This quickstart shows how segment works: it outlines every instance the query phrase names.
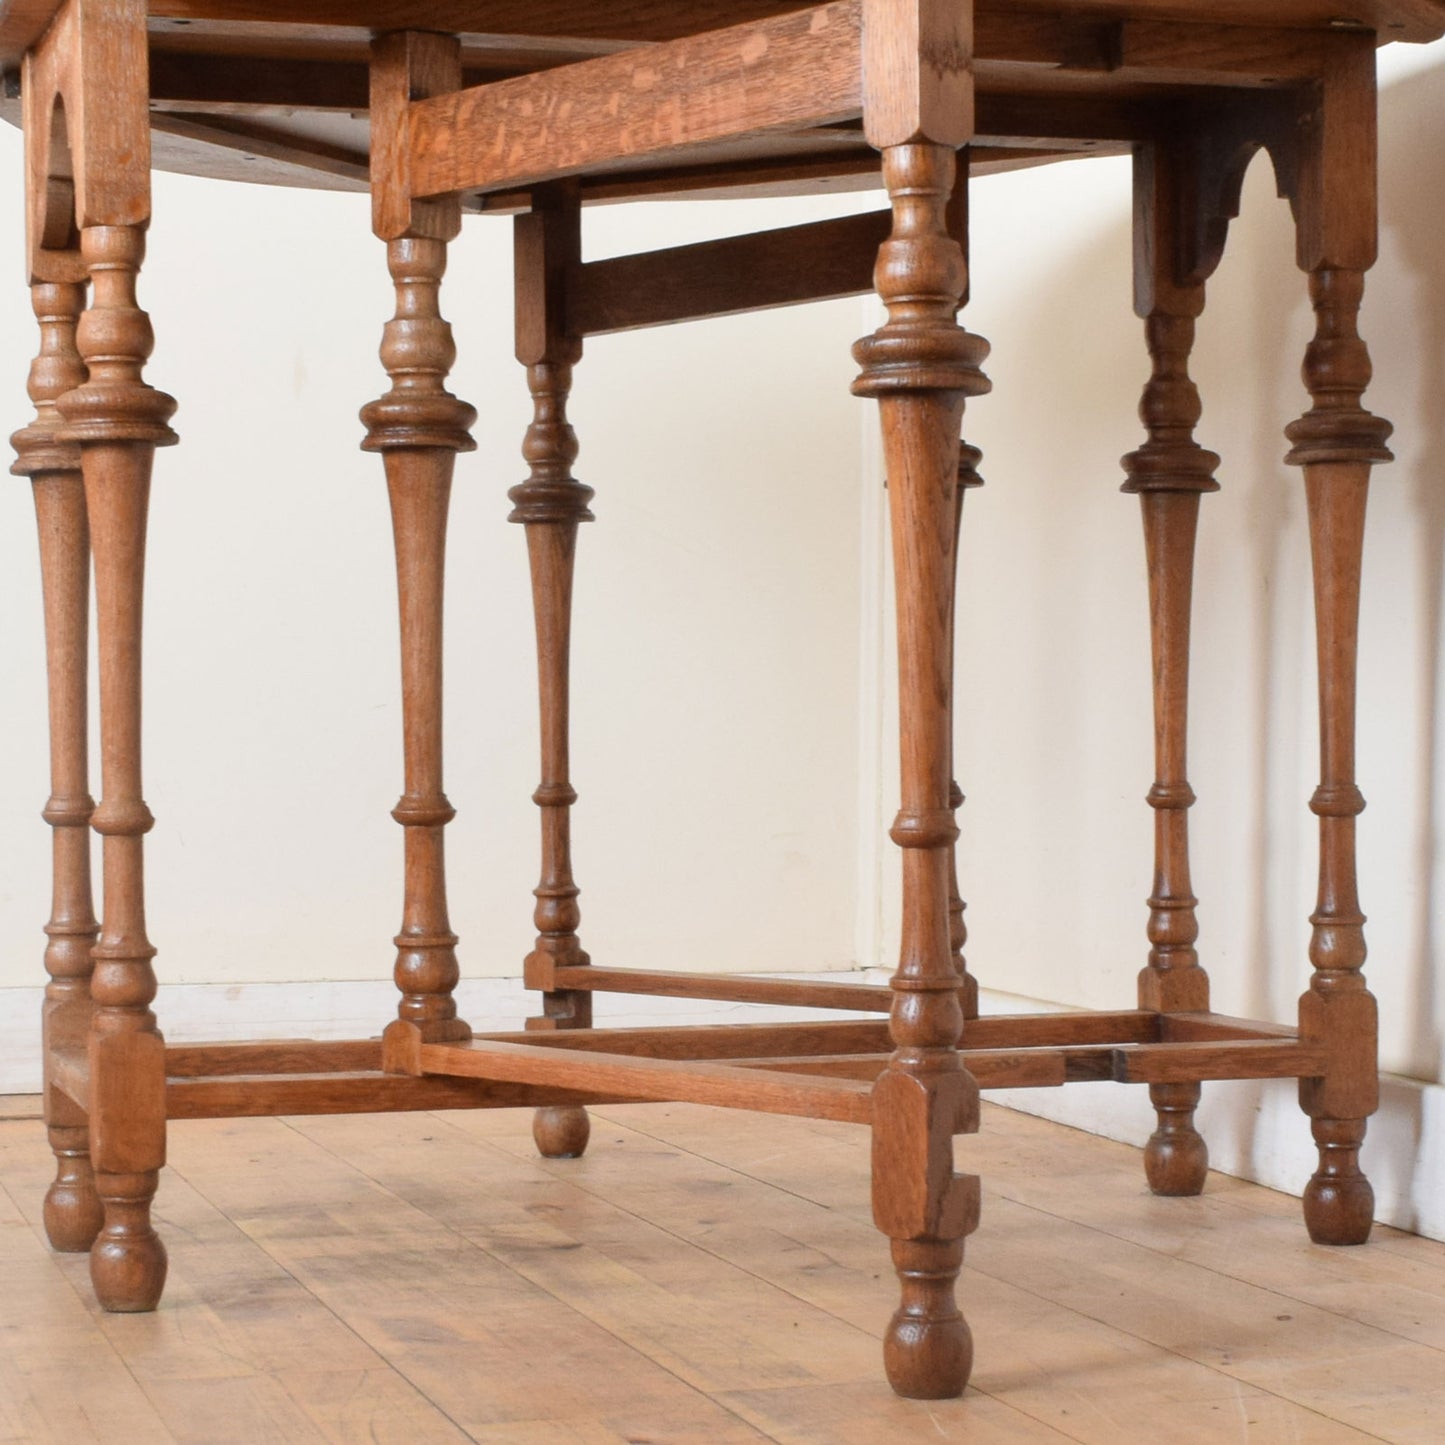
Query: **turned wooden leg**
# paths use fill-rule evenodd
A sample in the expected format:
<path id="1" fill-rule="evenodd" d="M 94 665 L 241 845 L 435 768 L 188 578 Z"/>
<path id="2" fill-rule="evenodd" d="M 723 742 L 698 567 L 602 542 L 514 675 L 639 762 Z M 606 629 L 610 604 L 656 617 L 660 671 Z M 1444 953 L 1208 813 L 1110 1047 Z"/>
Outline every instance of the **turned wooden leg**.
<path id="1" fill-rule="evenodd" d="M 1319 886 L 1309 951 L 1313 973 L 1299 1010 L 1301 1039 L 1324 1049 L 1327 1062 L 1321 1077 L 1300 1080 L 1300 1097 L 1319 1149 L 1319 1167 L 1304 1192 L 1304 1214 L 1311 1238 L 1320 1244 L 1363 1244 L 1373 1223 L 1373 1192 L 1358 1163 L 1368 1117 L 1378 1105 L 1377 1013 L 1362 973 L 1366 953 L 1355 865 L 1356 818 L 1365 804 L 1355 780 L 1356 670 L 1361 563 L 1367 495 L 1371 465 L 1389 460 L 1389 423 L 1364 409 L 1361 399 L 1372 375 L 1368 352 L 1356 328 L 1366 272 L 1376 256 L 1374 48 L 1366 36 L 1340 39 L 1338 54 L 1300 128 L 1302 186 L 1298 211 L 1298 261 L 1308 277 L 1317 330 L 1306 351 L 1302 375 L 1313 404 L 1287 431 L 1293 446 L 1286 460 L 1303 468 L 1309 519 L 1316 619 L 1320 724 L 1320 782 L 1309 805 L 1319 819 Z"/>
<path id="2" fill-rule="evenodd" d="M 86 373 L 74 340 L 84 298 L 82 285 L 41 283 L 32 286 L 32 301 L 41 332 L 41 348 L 30 372 L 29 393 L 37 412 L 34 422 L 11 438 L 19 456 L 11 472 L 31 478 L 39 533 L 47 657 L 52 790 L 43 815 L 52 828 L 53 894 L 44 961 L 49 976 L 42 1016 L 45 1075 L 43 1099 L 49 1139 L 58 1169 L 44 1201 L 44 1223 L 52 1247 L 69 1253 L 89 1250 L 104 1221 L 91 1166 L 86 1112 L 50 1080 L 56 1054 L 83 1052 L 91 1019 L 91 950 L 98 932 L 92 901 L 89 829 L 95 804 L 88 794 L 87 647 L 90 545 L 79 448 L 56 438 L 62 424 L 55 399 L 85 382 Z"/>
<path id="3" fill-rule="evenodd" d="M 450 327 L 440 316 L 438 293 L 446 262 L 445 241 L 406 237 L 388 243 L 388 263 L 396 294 L 396 316 L 385 327 L 380 358 L 393 383 L 389 392 L 360 414 L 368 429 L 363 448 L 383 455 L 392 515 L 398 580 L 402 670 L 405 788 L 392 816 L 404 827 L 404 904 L 394 975 L 401 996 L 397 1015 L 428 1043 L 466 1041 L 472 1032 L 458 1015 L 453 994 L 459 978 L 455 936 L 448 921 L 443 828 L 455 816 L 443 789 L 443 611 L 445 542 L 455 456 L 474 447 L 469 431 L 477 413 L 445 390 L 444 380 L 456 358 Z"/>
<path id="4" fill-rule="evenodd" d="M 879 401 L 887 464 L 898 607 L 902 806 L 890 835 L 903 851 L 903 937 L 890 1022 L 895 1051 L 874 1089 L 873 1200 L 875 1221 L 890 1238 L 903 1298 L 885 1337 L 885 1367 L 896 1392 L 914 1398 L 945 1398 L 962 1392 L 970 1373 L 973 1341 L 953 1296 L 966 1236 L 977 1224 L 978 1180 L 953 1173 L 953 1136 L 978 1128 L 978 1089 L 956 1051 L 964 1019 L 949 937 L 949 850 L 957 835 L 950 798 L 950 608 L 953 586 L 955 507 L 963 400 L 988 388 L 979 369 L 987 344 L 960 329 L 953 318 L 967 279 L 962 254 L 944 222 L 956 162 L 950 146 L 905 143 L 883 150 L 883 175 L 893 203 L 893 232 L 880 251 L 875 280 L 890 319 L 854 348 L 862 370 L 853 391 Z"/>
<path id="5" fill-rule="evenodd" d="M 1146 799 L 1154 811 L 1154 874 L 1147 934 L 1151 950 L 1138 981 L 1139 1008 L 1165 1013 L 1208 1010 L 1210 988 L 1195 947 L 1198 929 L 1189 865 L 1188 810 L 1194 801 L 1186 766 L 1190 630 L 1194 558 L 1200 495 L 1219 488 L 1213 474 L 1220 458 L 1200 446 L 1192 434 L 1201 414 L 1199 394 L 1188 372 L 1188 361 L 1205 296 L 1203 282 L 1181 283 L 1176 274 L 1181 246 L 1178 231 L 1188 220 L 1182 197 L 1192 192 L 1178 172 L 1183 158 L 1165 146 L 1149 146 L 1136 152 L 1135 199 L 1137 309 L 1144 318 L 1152 371 L 1139 405 L 1147 441 L 1122 460 L 1128 477 L 1122 490 L 1139 494 L 1144 528 L 1150 606 L 1156 779 Z M 1203 1190 L 1208 1168 L 1208 1150 L 1193 1121 L 1202 1090 L 1196 1082 L 1149 1085 L 1158 1125 L 1145 1150 L 1146 1176 L 1153 1193 L 1169 1196 L 1195 1195 Z"/>
<path id="6" fill-rule="evenodd" d="M 175 401 L 144 383 L 141 372 L 153 342 L 149 319 L 136 305 L 135 285 L 145 246 L 141 226 L 90 226 L 81 232 L 81 247 L 93 288 L 92 302 L 79 323 L 78 344 L 90 378 L 59 399 L 63 440 L 79 444 L 94 551 L 99 669 L 102 796 L 91 823 L 103 840 L 103 917 L 90 990 L 95 1009 L 89 1033 L 90 1143 L 105 1223 L 91 1251 L 91 1275 L 99 1302 L 110 1311 L 152 1310 L 160 1299 L 166 1272 L 166 1253 L 150 1222 L 150 1208 L 165 1155 L 164 1044 L 149 1006 L 157 991 L 144 910 L 143 837 L 154 823 L 141 790 L 141 633 L 145 534 L 154 448 L 176 440 L 168 425 Z"/>
<path id="7" fill-rule="evenodd" d="M 526 368 L 535 413 L 522 446 L 530 477 L 510 491 L 511 521 L 525 525 L 531 572 L 538 659 L 542 779 L 532 798 L 542 811 L 542 861 L 533 919 L 539 935 L 525 962 L 526 985 L 543 991 L 543 1014 L 528 1020 L 528 1029 L 586 1028 L 591 1026 L 591 993 L 557 986 L 556 969 L 589 964 L 578 938 L 580 912 L 571 859 L 570 810 L 576 799 L 569 772 L 569 674 L 571 605 L 578 523 L 593 520 L 588 506 L 594 491 L 571 476 L 579 445 L 565 413 L 573 369 L 582 352 L 581 341 L 566 335 L 558 286 L 568 266 L 580 260 L 580 209 L 575 186 L 539 188 L 532 211 L 516 220 L 517 357 Z M 585 1109 L 575 1106 L 539 1108 L 534 1119 L 534 1139 L 545 1157 L 579 1157 L 585 1150 L 591 1130 Z"/>
<path id="8" fill-rule="evenodd" d="M 1321 1161 L 1304 1194 L 1304 1212 L 1311 1239 L 1326 1244 L 1361 1244 L 1369 1236 L 1373 1215 L 1373 1190 L 1358 1165 L 1367 1119 L 1378 1105 L 1376 1004 L 1361 974 L 1366 952 L 1356 878 L 1354 821 L 1364 806 L 1354 768 L 1356 668 L 1361 556 L 1370 465 L 1388 459 L 1389 424 L 1363 410 L 1358 401 L 1371 375 L 1368 353 L 1354 326 L 1364 284 L 1362 270 L 1326 268 L 1309 275 L 1318 332 L 1307 350 L 1304 373 L 1315 407 L 1288 431 L 1294 446 L 1288 459 L 1304 468 L 1311 542 L 1317 634 L 1321 740 L 1321 781 L 1310 803 L 1320 826 L 1319 890 L 1309 953 L 1315 972 L 1300 1005 L 1301 1036 L 1326 1046 L 1331 1061 L 1325 1076 L 1301 1081 L 1301 1104 L 1310 1118 Z"/>
<path id="9" fill-rule="evenodd" d="M 957 862 L 957 839 L 948 846 L 949 946 L 960 988 L 960 998 L 964 1020 L 975 1019 L 979 1016 L 978 983 L 967 967 L 965 953 L 968 935 L 965 917 L 966 905 L 961 895 Z M 955 590 L 958 550 L 965 493 L 968 488 L 982 486 L 983 480 L 976 469 L 983 453 L 965 442 L 960 444 L 960 456 L 954 505 L 953 570 L 950 581 L 951 594 L 947 617 L 948 639 L 948 668 L 950 679 L 954 677 L 956 658 L 955 638 L 956 626 Z M 966 799 L 957 781 L 953 759 L 954 737 L 951 691 L 950 699 L 949 740 L 950 769 L 949 807 L 955 818 Z"/>

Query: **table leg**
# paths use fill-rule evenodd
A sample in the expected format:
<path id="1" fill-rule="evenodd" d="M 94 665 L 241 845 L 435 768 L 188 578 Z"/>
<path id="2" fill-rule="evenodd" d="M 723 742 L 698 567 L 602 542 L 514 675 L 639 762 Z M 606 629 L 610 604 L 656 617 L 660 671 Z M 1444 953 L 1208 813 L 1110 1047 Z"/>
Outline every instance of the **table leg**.
<path id="1" fill-rule="evenodd" d="M 1362 271 L 1330 268 L 1312 271 L 1309 284 L 1319 327 L 1306 355 L 1305 376 L 1316 407 L 1289 431 L 1295 445 L 1290 458 L 1304 467 L 1314 579 L 1321 728 L 1321 781 L 1310 803 L 1320 822 L 1319 892 L 1309 953 L 1315 971 L 1300 1007 L 1302 1037 L 1327 1043 L 1334 1061 L 1324 1077 L 1301 1081 L 1301 1105 L 1310 1116 L 1321 1161 L 1305 1192 L 1305 1216 L 1311 1237 L 1318 1243 L 1363 1243 L 1373 1218 L 1373 1190 L 1358 1165 L 1368 1115 L 1378 1106 L 1376 1005 L 1361 973 L 1366 953 L 1356 876 L 1355 821 L 1365 802 L 1354 780 L 1355 691 L 1361 556 L 1370 464 L 1389 457 L 1383 445 L 1389 426 L 1357 406 L 1370 372 L 1364 344 L 1355 333 L 1355 318 L 1363 288 Z M 1369 457 L 1345 455 L 1374 449 Z"/>
<path id="2" fill-rule="evenodd" d="M 453 993 L 460 978 L 455 935 L 450 928 L 446 896 L 444 827 L 455 815 L 443 789 L 443 613 L 446 530 L 456 453 L 474 448 L 469 431 L 477 413 L 448 392 L 443 383 L 456 357 L 450 327 L 440 315 L 438 293 L 446 262 L 446 241 L 405 236 L 388 242 L 388 263 L 396 294 L 396 315 L 385 328 L 380 357 L 393 385 L 387 394 L 361 411 L 368 430 L 362 448 L 383 455 L 392 516 L 398 583 L 403 693 L 404 791 L 392 815 L 404 829 L 404 904 L 393 977 L 401 994 L 397 1015 L 430 1043 L 464 1041 L 472 1036 L 468 1025 L 458 1017 Z"/>
<path id="3" fill-rule="evenodd" d="M 103 917 L 90 990 L 95 1007 L 89 1034 L 90 1142 L 105 1223 L 91 1251 L 91 1273 L 98 1300 L 109 1311 L 153 1310 L 160 1298 L 166 1274 L 166 1252 L 150 1223 L 150 1207 L 165 1158 L 165 1047 L 150 1006 L 157 990 L 144 909 L 143 839 L 154 823 L 141 788 L 141 633 L 145 538 L 154 448 L 176 440 L 167 423 L 176 403 L 141 380 L 153 342 L 149 318 L 136 304 L 135 285 L 145 248 L 142 225 L 94 225 L 81 230 L 81 248 L 93 289 L 91 304 L 78 325 L 78 345 L 90 378 L 57 402 L 65 423 L 61 437 L 79 444 L 94 551 L 99 666 L 102 797 L 91 823 L 103 839 Z"/>
<path id="4" fill-rule="evenodd" d="M 45 1198 L 44 1223 L 52 1247 L 65 1252 L 88 1252 L 103 1223 L 103 1214 L 90 1161 L 87 1112 L 52 1084 L 49 1077 L 57 1052 L 83 1052 L 91 1021 L 91 951 L 98 933 L 92 899 L 89 832 L 94 805 L 88 783 L 87 662 L 90 544 L 79 450 L 56 439 L 62 421 L 54 405 L 58 397 L 82 384 L 87 376 L 74 339 L 85 296 L 82 285 L 37 283 L 32 288 L 32 302 L 41 332 L 40 352 L 31 368 L 28 390 L 38 412 L 34 421 L 11 439 L 19 456 L 11 472 L 31 477 L 39 534 L 48 672 L 51 790 L 43 815 L 52 828 L 53 894 L 44 961 L 50 979 L 43 1004 L 44 1106 L 49 1139 L 58 1170 Z"/>
<path id="5" fill-rule="evenodd" d="M 890 319 L 854 349 L 862 369 L 854 392 L 879 401 L 888 474 L 898 608 L 902 806 L 890 835 L 903 850 L 903 938 L 890 1022 L 895 1051 L 874 1089 L 873 1196 L 875 1222 L 890 1237 L 903 1297 L 885 1338 L 885 1365 L 895 1391 L 914 1398 L 943 1398 L 962 1392 L 972 1366 L 972 1338 L 953 1296 L 966 1236 L 977 1224 L 978 1180 L 953 1172 L 953 1136 L 978 1128 L 978 1089 L 956 1052 L 964 1018 L 949 938 L 949 848 L 958 835 L 950 803 L 950 686 L 948 618 L 953 588 L 955 504 L 964 398 L 988 389 L 979 367 L 988 347 L 953 320 L 967 279 L 962 252 L 948 233 L 945 212 L 956 165 L 951 146 L 903 143 L 883 149 L 883 175 L 893 203 L 893 233 L 880 250 L 875 282 Z"/>
<path id="6" fill-rule="evenodd" d="M 528 986 L 543 989 L 543 1014 L 528 1021 L 529 1029 L 587 1028 L 592 1022 L 591 992 L 551 988 L 554 969 L 587 965 L 591 961 L 578 940 L 580 912 L 571 856 L 570 809 L 576 800 L 569 769 L 569 666 L 573 577 L 578 524 L 593 519 L 588 505 L 594 492 L 571 475 L 579 444 L 565 413 L 573 368 L 582 355 L 581 341 L 566 334 L 559 289 L 566 270 L 580 260 L 580 206 L 575 186 L 539 188 L 532 211 L 516 221 L 517 357 L 526 367 L 535 412 L 522 447 L 531 475 L 508 493 L 514 505 L 510 520 L 525 525 L 531 572 L 538 659 L 542 779 L 532 798 L 542 812 L 542 862 L 533 916 L 538 935 L 524 966 Z M 539 1108 L 534 1118 L 534 1139 L 545 1157 L 580 1157 L 591 1133 L 586 1110 L 577 1106 Z"/>
<path id="7" fill-rule="evenodd" d="M 1372 374 L 1368 353 L 1356 327 L 1366 271 L 1376 255 L 1374 48 L 1364 38 L 1341 49 L 1302 132 L 1299 262 L 1307 273 L 1317 328 L 1304 356 L 1303 377 L 1314 404 L 1287 432 L 1293 446 L 1287 461 L 1303 467 L 1309 519 L 1316 617 L 1322 778 L 1309 804 L 1320 821 L 1319 889 L 1309 953 L 1314 972 L 1300 1004 L 1300 1036 L 1327 1049 L 1329 1062 L 1322 1076 L 1300 1081 L 1301 1105 L 1310 1118 L 1321 1161 L 1303 1196 L 1309 1235 L 1320 1244 L 1364 1243 L 1373 1221 L 1373 1190 L 1358 1165 L 1368 1117 L 1378 1105 L 1377 1010 L 1362 974 L 1366 951 L 1356 877 L 1355 820 L 1365 803 L 1355 780 L 1356 665 L 1362 545 L 1370 467 L 1388 459 L 1389 423 L 1365 410 L 1360 401 Z"/>
<path id="8" fill-rule="evenodd" d="M 1195 543 L 1201 493 L 1219 489 L 1213 475 L 1220 458 L 1199 445 L 1192 434 L 1201 414 L 1199 394 L 1188 372 L 1188 361 L 1205 297 L 1204 281 L 1180 281 L 1178 273 L 1189 196 L 1197 205 L 1197 188 L 1189 184 L 1184 157 L 1169 146 L 1140 146 L 1135 161 L 1136 301 L 1145 322 L 1152 372 L 1139 405 L 1147 441 L 1122 461 L 1128 477 L 1122 490 L 1139 493 L 1145 537 L 1150 606 L 1156 779 L 1147 797 L 1155 818 L 1154 880 L 1149 903 L 1149 958 L 1138 979 L 1139 1007 L 1164 1013 L 1209 1009 L 1209 985 L 1195 947 L 1199 932 L 1190 877 L 1188 810 L 1195 800 L 1186 767 L 1190 633 Z M 1146 1175 L 1152 1192 L 1171 1197 L 1202 1192 L 1208 1168 L 1208 1149 L 1193 1123 L 1202 1088 L 1196 1082 L 1150 1084 L 1158 1124 L 1144 1151 Z"/>

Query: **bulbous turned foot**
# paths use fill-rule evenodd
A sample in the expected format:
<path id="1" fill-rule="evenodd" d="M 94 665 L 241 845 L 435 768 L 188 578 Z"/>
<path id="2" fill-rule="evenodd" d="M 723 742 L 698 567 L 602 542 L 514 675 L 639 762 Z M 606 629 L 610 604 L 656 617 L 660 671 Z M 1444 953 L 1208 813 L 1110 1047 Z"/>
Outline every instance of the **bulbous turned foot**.
<path id="1" fill-rule="evenodd" d="M 167 1273 L 167 1255 L 163 1244 L 149 1222 L 149 1200 L 142 1205 L 109 1205 L 106 1225 L 91 1248 L 90 1273 L 96 1299 L 107 1312 L 147 1312 L 156 1309 L 162 1295 Z"/>
<path id="2" fill-rule="evenodd" d="M 43 1207 L 43 1222 L 50 1245 L 56 1252 L 83 1253 L 91 1249 L 103 1225 L 104 1212 L 88 1167 L 83 1176 L 62 1172 L 47 1191 Z"/>
<path id="3" fill-rule="evenodd" d="M 56 1162 L 56 1176 L 48 1190 L 43 1205 L 43 1221 L 50 1245 L 59 1252 L 82 1253 L 90 1249 L 104 1222 L 103 1207 L 96 1190 L 94 1174 L 88 1150 L 88 1131 L 84 1126 L 52 1126 L 48 1131 Z"/>
<path id="4" fill-rule="evenodd" d="M 1157 1110 L 1158 1127 L 1145 1146 L 1144 1159 L 1146 1177 L 1150 1190 L 1156 1195 L 1166 1197 L 1185 1197 L 1199 1195 L 1204 1190 L 1208 1169 L 1208 1151 L 1204 1140 L 1194 1127 L 1193 1116 L 1200 1097 L 1199 1084 L 1157 1084 L 1150 1088 L 1151 1101 Z"/>
<path id="5" fill-rule="evenodd" d="M 963 1240 L 893 1240 L 892 1251 L 902 1290 L 901 1304 L 893 1316 L 884 1337 L 884 1364 L 889 1381 L 897 1395 L 914 1399 L 944 1399 L 959 1396 L 967 1385 L 973 1362 L 972 1334 L 956 1303 L 954 1291 L 963 1256 Z"/>
<path id="6" fill-rule="evenodd" d="M 900 1308 L 890 1322 L 884 1343 L 884 1363 L 888 1380 L 896 1394 L 909 1399 L 948 1399 L 962 1395 L 970 1377 L 974 1354 L 972 1334 L 961 1313 L 929 1319 Z"/>
<path id="7" fill-rule="evenodd" d="M 1359 1168 L 1359 1151 L 1365 1135 L 1365 1120 L 1312 1119 L 1312 1133 L 1319 1148 L 1319 1166 L 1303 1194 L 1304 1217 L 1311 1240 L 1319 1244 L 1342 1246 L 1364 1244 L 1370 1234 L 1374 1211 L 1374 1189 Z"/>
<path id="8" fill-rule="evenodd" d="M 1165 1134 L 1157 1131 L 1147 1143 L 1144 1153 L 1146 1178 L 1151 1192 L 1162 1197 L 1187 1197 L 1202 1194 L 1208 1171 L 1208 1150 L 1203 1138 L 1192 1129 L 1185 1133 Z"/>
<path id="9" fill-rule="evenodd" d="M 540 1154 L 547 1158 L 578 1158 L 584 1154 L 590 1137 L 590 1121 L 586 1110 L 579 1106 L 542 1107 L 535 1112 L 533 1124 L 533 1137 Z"/>
<path id="10" fill-rule="evenodd" d="M 1317 1172 L 1306 1187 L 1303 1198 L 1304 1217 L 1311 1240 L 1317 1244 L 1339 1246 L 1358 1245 L 1366 1242 L 1371 1232 L 1374 1210 L 1374 1191 L 1367 1178 L 1362 1173 L 1350 1178 L 1326 1177 Z"/>

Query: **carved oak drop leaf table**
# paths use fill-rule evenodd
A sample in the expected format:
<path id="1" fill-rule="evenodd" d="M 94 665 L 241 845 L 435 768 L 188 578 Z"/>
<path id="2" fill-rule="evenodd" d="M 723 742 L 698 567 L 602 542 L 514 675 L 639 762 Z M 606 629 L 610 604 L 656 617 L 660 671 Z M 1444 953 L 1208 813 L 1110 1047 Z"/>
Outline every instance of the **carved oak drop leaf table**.
<path id="1" fill-rule="evenodd" d="M 5 104 L 26 130 L 28 271 L 42 341 L 29 381 L 36 416 L 13 439 L 39 513 L 50 690 L 54 904 L 46 952 L 45 1113 L 58 1168 L 44 1217 L 56 1249 L 89 1252 L 96 1296 L 111 1311 L 155 1308 L 167 1261 L 150 1219 L 170 1118 L 531 1105 L 545 1155 L 583 1152 L 589 1101 L 683 1100 L 870 1124 L 875 1222 L 890 1241 L 903 1297 L 884 1338 L 887 1375 L 900 1394 L 944 1398 L 964 1389 L 973 1346 L 953 1295 L 965 1238 L 978 1224 L 978 1179 L 954 1171 L 954 1136 L 977 1129 L 979 1088 L 1107 1079 L 1147 1084 L 1159 1121 L 1144 1160 L 1156 1193 L 1198 1193 L 1208 1158 L 1193 1115 L 1205 1079 L 1296 1077 L 1321 1157 L 1303 1206 L 1312 1238 L 1341 1246 L 1367 1238 L 1373 1198 L 1357 1157 L 1377 1095 L 1376 1028 L 1355 879 L 1354 688 L 1360 556 L 1368 478 L 1391 429 L 1361 404 L 1371 367 L 1355 319 L 1376 246 L 1374 50 L 1382 41 L 1429 41 L 1445 31 L 1442 0 L 938 0 L 389 0 L 10 0 L 0 5 Z M 173 401 L 142 378 L 152 330 L 137 301 L 153 160 L 166 168 L 283 184 L 370 190 L 397 297 L 380 349 L 391 389 L 363 410 L 366 448 L 382 454 L 393 512 L 403 641 L 405 887 L 395 975 L 402 998 L 382 1040 L 166 1046 L 150 1007 L 157 989 L 143 905 L 140 635 L 145 528 L 154 448 L 172 443 Z M 888 320 L 857 344 L 857 394 L 878 401 L 885 439 L 898 601 L 902 760 L 903 944 L 890 988 L 639 971 L 593 963 L 582 949 L 569 837 L 568 662 L 573 553 L 593 492 L 571 475 L 577 448 L 565 405 L 586 336 L 876 289 Z M 952 580 L 962 500 L 980 455 L 959 439 L 965 399 L 985 393 L 986 344 L 956 322 L 966 289 L 967 175 L 1107 150 L 1134 154 L 1136 297 L 1153 363 L 1140 406 L 1146 439 L 1123 463 L 1143 510 L 1155 668 L 1155 868 L 1137 1007 L 1109 1013 L 978 1018 L 952 850 L 961 795 L 951 777 Z M 1307 490 L 1318 634 L 1321 742 L 1319 899 L 1296 1028 L 1211 1013 L 1189 876 L 1185 750 L 1192 565 L 1198 508 L 1219 459 L 1193 439 L 1200 406 L 1186 363 L 1249 157 L 1264 147 L 1291 203 L 1317 325 L 1303 362 L 1312 406 L 1287 432 Z M 515 216 L 518 349 L 536 407 L 523 449 L 531 474 L 510 493 L 531 557 L 540 673 L 542 868 L 526 975 L 543 1008 L 526 1033 L 474 1035 L 452 1000 L 459 969 L 445 899 L 441 715 L 442 562 L 452 470 L 476 413 L 445 389 L 454 349 L 438 303 L 447 247 L 468 211 Z M 580 206 L 635 196 L 781 193 L 878 184 L 890 198 L 882 212 L 591 263 L 581 259 Z M 809 1005 L 890 1016 L 816 1024 L 592 1030 L 590 1004 L 597 990 Z M 87 616 L 93 557 L 100 689 L 101 800 L 90 800 L 86 726 Z M 102 835 L 104 916 L 92 913 L 88 829 Z"/>

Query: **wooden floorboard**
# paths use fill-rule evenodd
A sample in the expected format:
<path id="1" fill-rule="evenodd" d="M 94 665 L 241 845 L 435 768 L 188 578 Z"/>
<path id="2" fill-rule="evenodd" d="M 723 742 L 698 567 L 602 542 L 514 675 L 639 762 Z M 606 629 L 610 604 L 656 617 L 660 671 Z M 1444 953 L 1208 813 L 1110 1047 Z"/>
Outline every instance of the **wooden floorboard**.
<path id="1" fill-rule="evenodd" d="M 974 1384 L 962 1402 L 902 1403 L 882 1385 L 877 1343 L 896 1296 L 885 1245 L 869 1221 L 867 1131 L 850 1125 L 740 1114 L 689 1105 L 626 1105 L 595 1110 L 591 1151 L 583 1161 L 539 1160 L 521 1111 L 190 1121 L 175 1125 L 157 1213 L 172 1255 L 165 1305 L 153 1316 L 103 1316 L 90 1300 L 85 1259 L 50 1255 L 37 1225 L 50 1162 L 41 1127 L 25 1117 L 0 1120 L 0 1442 L 203 1445 L 375 1441 L 388 1445 L 637 1445 L 778 1441 L 793 1445 L 909 1445 L 916 1442 L 1290 1443 L 1445 1440 L 1445 1246 L 1387 1230 L 1365 1250 L 1326 1250 L 1307 1243 L 1296 1200 L 1215 1175 L 1201 1200 L 1154 1200 L 1143 1187 L 1138 1151 L 990 1106 L 979 1135 L 958 1140 L 959 1165 L 984 1176 L 984 1224 L 970 1242 L 961 1296 L 978 1340 Z"/>

